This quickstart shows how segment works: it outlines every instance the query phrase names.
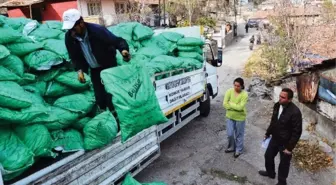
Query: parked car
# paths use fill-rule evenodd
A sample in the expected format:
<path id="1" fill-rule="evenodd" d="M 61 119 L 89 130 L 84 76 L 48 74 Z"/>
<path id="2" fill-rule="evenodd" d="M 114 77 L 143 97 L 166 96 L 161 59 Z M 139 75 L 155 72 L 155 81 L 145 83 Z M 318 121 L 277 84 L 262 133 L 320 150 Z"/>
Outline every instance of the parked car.
<path id="1" fill-rule="evenodd" d="M 259 19 L 251 18 L 253 19 L 249 19 L 248 22 L 249 28 L 258 28 L 258 25 L 260 20 Z"/>

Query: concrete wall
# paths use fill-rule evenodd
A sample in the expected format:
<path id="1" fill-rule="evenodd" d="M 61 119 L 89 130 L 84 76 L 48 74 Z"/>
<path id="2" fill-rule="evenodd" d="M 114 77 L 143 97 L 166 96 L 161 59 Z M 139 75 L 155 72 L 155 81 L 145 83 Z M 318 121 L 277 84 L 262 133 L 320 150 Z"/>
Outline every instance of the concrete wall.
<path id="1" fill-rule="evenodd" d="M 224 42 L 224 47 L 229 46 L 231 43 L 232 45 L 232 43 L 234 39 L 234 35 L 232 30 L 230 31 L 225 35 Z"/>
<path id="2" fill-rule="evenodd" d="M 12 9 L 8 9 L 8 11 L 7 12 L 9 17 L 30 17 L 29 9 L 28 7 L 26 8 L 21 8 L 23 9 L 18 8 Z"/>
<path id="3" fill-rule="evenodd" d="M 299 102 L 297 98 L 297 95 L 294 96 L 294 100 L 293 102 L 298 106 L 302 113 L 303 119 L 307 121 L 309 123 L 317 123 L 316 126 L 316 133 L 320 136 L 327 139 L 331 142 L 336 142 L 336 123 L 333 121 L 320 114 L 306 105 Z M 276 103 L 279 99 L 279 95 L 283 87 L 288 87 L 292 89 L 295 88 L 290 83 L 286 83 L 281 85 L 283 86 L 275 86 L 274 89 L 274 100 Z M 294 91 L 296 95 L 296 91 L 294 90 Z M 302 128 L 305 129 L 307 128 Z"/>
<path id="4" fill-rule="evenodd" d="M 64 11 L 65 11 L 72 8 L 77 8 L 77 2 L 75 1 L 66 1 L 68 2 L 52 3 L 47 3 L 45 7 L 45 9 L 42 13 L 43 21 L 50 20 L 57 20 L 61 21 Z"/>

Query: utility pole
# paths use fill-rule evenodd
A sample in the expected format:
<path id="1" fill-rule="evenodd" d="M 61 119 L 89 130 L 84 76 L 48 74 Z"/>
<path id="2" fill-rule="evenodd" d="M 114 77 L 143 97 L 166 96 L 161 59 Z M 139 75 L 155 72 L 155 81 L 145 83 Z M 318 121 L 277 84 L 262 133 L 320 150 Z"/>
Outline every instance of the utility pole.
<path id="1" fill-rule="evenodd" d="M 161 25 L 161 0 L 159 0 L 158 12 L 159 16 L 159 28 Z"/>
<path id="2" fill-rule="evenodd" d="M 234 36 L 237 36 L 237 14 L 236 1 L 238 0 L 234 0 L 234 9 L 235 21 L 235 25 L 233 26 L 234 28 Z"/>
<path id="3" fill-rule="evenodd" d="M 166 26 L 166 20 L 165 7 L 165 0 L 163 0 L 163 10 L 164 8 L 163 12 L 164 22 L 164 26 Z"/>

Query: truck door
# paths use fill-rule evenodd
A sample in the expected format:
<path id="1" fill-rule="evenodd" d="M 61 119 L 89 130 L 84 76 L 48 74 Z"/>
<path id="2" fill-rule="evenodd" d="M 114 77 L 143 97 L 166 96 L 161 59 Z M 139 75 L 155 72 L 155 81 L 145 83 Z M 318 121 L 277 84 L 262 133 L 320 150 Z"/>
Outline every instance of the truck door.
<path id="1" fill-rule="evenodd" d="M 222 48 L 218 48 L 216 40 L 208 40 L 206 43 L 205 47 L 206 65 L 207 86 L 211 97 L 214 98 L 217 96 L 218 92 L 218 82 L 217 67 L 220 67 L 222 64 Z"/>

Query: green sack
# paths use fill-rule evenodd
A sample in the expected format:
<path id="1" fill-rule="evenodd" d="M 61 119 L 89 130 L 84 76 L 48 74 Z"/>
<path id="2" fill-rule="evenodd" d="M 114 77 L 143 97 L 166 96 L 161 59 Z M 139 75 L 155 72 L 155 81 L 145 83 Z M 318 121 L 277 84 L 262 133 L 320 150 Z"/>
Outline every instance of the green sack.
<path id="1" fill-rule="evenodd" d="M 144 55 L 152 59 L 153 58 L 160 55 L 164 55 L 168 53 L 167 52 L 163 50 L 156 46 L 155 47 L 151 46 L 152 47 L 146 47 L 142 48 L 137 51 L 137 54 Z"/>
<path id="2" fill-rule="evenodd" d="M 18 84 L 22 86 L 36 82 L 36 76 L 33 74 L 28 73 L 24 73 L 21 79 L 17 81 Z"/>
<path id="3" fill-rule="evenodd" d="M 34 124 L 36 125 L 24 126 L 20 126 L 15 128 L 15 132 L 16 134 L 20 139 L 35 155 L 37 157 L 43 156 L 44 157 L 49 157 L 49 156 L 53 157 L 57 156 L 55 154 L 51 152 L 52 146 L 52 139 L 50 134 L 47 128 L 43 125 L 39 124 Z"/>
<path id="4" fill-rule="evenodd" d="M 176 69 L 180 67 L 183 63 L 183 61 L 182 61 L 176 57 L 173 57 L 165 55 L 161 55 L 156 57 L 149 62 L 154 63 L 158 64 L 158 63 L 162 64 L 166 66 L 166 68 L 159 72 L 162 72 Z"/>
<path id="5" fill-rule="evenodd" d="M 0 34 L 1 32 L 0 40 L 0 44 L 7 44 L 13 42 L 14 42 L 19 39 L 23 35 L 9 27 L 0 27 Z"/>
<path id="6" fill-rule="evenodd" d="M 82 132 L 85 126 L 92 118 L 88 117 L 85 117 L 76 122 L 71 125 L 71 127 L 72 127 L 77 130 Z"/>
<path id="7" fill-rule="evenodd" d="M 48 129 L 49 130 L 57 130 L 65 128 L 67 128 L 73 123 L 80 117 L 80 115 L 58 107 L 52 106 L 50 106 L 48 112 L 48 116 L 45 116 L 37 118 L 32 122 L 36 123 L 40 123 L 45 125 Z"/>
<path id="8" fill-rule="evenodd" d="M 0 60 L 0 65 L 6 68 L 17 75 L 21 77 L 23 76 L 24 72 L 24 65 L 21 59 L 18 57 L 14 55 L 9 55 L 9 56 Z"/>
<path id="9" fill-rule="evenodd" d="M 184 38 L 184 35 L 180 34 L 181 33 L 171 32 L 164 32 L 159 35 L 161 35 L 166 39 L 169 41 L 177 43 L 180 39 Z"/>
<path id="10" fill-rule="evenodd" d="M 69 55 L 65 44 L 64 40 L 49 39 L 44 41 L 44 49 L 55 53 L 57 54 L 67 61 L 70 61 Z"/>
<path id="11" fill-rule="evenodd" d="M 173 52 L 177 47 L 176 43 L 168 40 L 161 34 L 155 36 L 148 40 L 144 42 L 141 42 L 141 44 L 142 44 L 146 47 L 159 49 L 164 51 L 163 55 L 164 54 L 173 53 Z M 155 49 L 154 51 L 156 52 Z"/>
<path id="12" fill-rule="evenodd" d="M 2 66 L 0 66 L 0 81 L 16 81 L 20 80 L 20 77 L 18 76 L 17 75 L 6 68 Z"/>
<path id="13" fill-rule="evenodd" d="M 67 86 L 57 82 L 53 81 L 52 81 L 48 83 L 46 91 L 44 95 L 44 96 L 49 97 L 57 97 L 69 95 L 77 93 L 73 90 L 73 89 Z"/>
<path id="14" fill-rule="evenodd" d="M 32 93 L 37 93 L 42 96 L 45 94 L 47 87 L 47 83 L 43 81 L 41 81 L 31 84 L 29 84 L 25 86 L 23 86 L 24 90 L 25 90 Z"/>
<path id="15" fill-rule="evenodd" d="M 84 148 L 87 150 L 91 150 L 105 146 L 111 142 L 117 135 L 118 131 L 118 128 L 117 123 L 114 117 L 110 111 L 105 111 L 95 117 L 85 125 L 84 130 Z"/>
<path id="16" fill-rule="evenodd" d="M 128 173 L 125 178 L 122 184 L 123 185 L 168 185 L 165 183 L 161 182 L 145 183 L 140 183 L 132 177 L 130 173 Z"/>
<path id="17" fill-rule="evenodd" d="M 108 27 L 108 30 L 118 37 L 122 37 L 124 39 L 128 41 L 132 41 L 133 38 L 132 38 L 134 27 L 139 23 L 133 22 L 129 22 L 127 23 L 121 23 L 115 26 Z"/>
<path id="18" fill-rule="evenodd" d="M 7 47 L 11 54 L 16 55 L 21 57 L 26 55 L 30 53 L 40 49 L 43 48 L 43 44 L 39 43 L 32 43 L 29 42 L 25 43 L 16 43 L 8 44 Z"/>
<path id="19" fill-rule="evenodd" d="M 51 29 L 63 30 L 62 29 L 62 24 L 63 26 L 62 22 L 53 20 L 48 20 L 50 21 L 45 21 L 44 24 L 45 24 Z"/>
<path id="20" fill-rule="evenodd" d="M 0 59 L 3 59 L 9 56 L 10 54 L 10 52 L 5 46 L 1 45 L 0 46 Z"/>
<path id="21" fill-rule="evenodd" d="M 0 81 L 0 105 L 3 107 L 15 109 L 25 108 L 30 106 L 32 105 L 32 101 L 31 101 L 28 93 L 20 86 L 17 83 L 8 81 Z"/>
<path id="22" fill-rule="evenodd" d="M 32 68 L 36 70 L 48 70 L 53 66 L 61 64 L 63 61 L 63 59 L 56 54 L 52 52 L 44 50 L 40 50 L 33 52 L 28 55 L 24 57 L 24 61 L 27 66 Z"/>
<path id="23" fill-rule="evenodd" d="M 58 38 L 59 35 L 63 33 L 62 31 L 54 29 L 48 29 L 39 27 L 29 34 L 29 36 L 34 36 L 35 40 L 38 41 L 42 41 L 48 39 Z"/>
<path id="24" fill-rule="evenodd" d="M 81 114 L 85 114 L 89 113 L 92 109 L 95 103 L 94 101 L 91 101 L 87 99 L 85 95 L 81 94 L 74 94 L 72 95 L 64 96 L 58 99 L 54 102 L 54 106 L 62 108 L 69 111 Z"/>
<path id="25" fill-rule="evenodd" d="M 122 184 L 123 185 L 143 185 L 140 183 L 132 177 L 130 173 L 128 173 L 125 178 Z"/>
<path id="26" fill-rule="evenodd" d="M 197 60 L 201 62 L 203 62 L 204 58 L 203 60 L 203 55 L 200 54 L 196 52 L 184 52 L 180 51 L 179 53 L 178 51 L 178 55 L 179 57 L 188 58 L 192 58 Z"/>
<path id="27" fill-rule="evenodd" d="M 123 142 L 145 129 L 150 127 L 153 125 L 163 123 L 167 121 L 167 119 L 162 112 L 155 94 L 155 90 L 146 70 L 140 66 L 136 65 L 127 65 L 108 69 L 101 71 L 101 77 L 104 83 L 105 88 L 108 93 L 112 94 L 113 98 L 112 99 L 120 122 L 121 134 Z"/>
<path id="28" fill-rule="evenodd" d="M 39 24 L 36 20 L 32 20 L 34 21 L 31 21 L 24 25 L 23 29 L 21 33 L 26 36 L 33 31 L 39 26 Z"/>
<path id="29" fill-rule="evenodd" d="M 2 15 L 0 15 L 0 27 L 4 26 L 6 23 L 5 21 L 6 17 Z"/>
<path id="30" fill-rule="evenodd" d="M 54 78 L 55 78 L 59 75 L 63 73 L 65 69 L 60 67 L 55 67 L 57 68 L 51 68 L 50 70 L 46 71 L 39 71 L 35 73 L 38 75 L 37 80 L 39 81 L 43 81 L 48 82 L 54 80 Z"/>
<path id="31" fill-rule="evenodd" d="M 25 25 L 31 21 L 33 20 L 22 17 L 19 17 L 17 18 L 7 18 L 6 23 L 7 24 L 12 28 L 17 31 L 19 32 L 23 32 L 22 31 Z"/>
<path id="32" fill-rule="evenodd" d="M 84 149 L 83 145 L 83 138 L 81 134 L 81 133 L 76 130 L 72 129 L 70 129 L 65 131 L 61 130 L 57 130 L 52 132 L 51 135 L 53 139 L 53 148 L 60 147 L 62 147 L 63 150 L 61 151 L 64 153 L 69 152 L 73 152 L 77 151 L 82 150 Z"/>
<path id="33" fill-rule="evenodd" d="M 65 33 L 61 33 L 58 37 L 58 39 L 64 41 L 65 39 Z"/>
<path id="34" fill-rule="evenodd" d="M 179 46 L 176 48 L 180 51 L 189 52 L 196 52 L 200 54 L 203 54 L 203 51 L 201 47 L 197 46 Z"/>
<path id="35" fill-rule="evenodd" d="M 154 31 L 149 27 L 143 25 L 139 23 L 134 27 L 133 34 L 133 40 L 138 41 L 144 40 L 150 38 L 151 38 L 154 33 Z"/>
<path id="36" fill-rule="evenodd" d="M 84 83 L 79 82 L 78 77 L 78 76 L 77 72 L 73 71 L 71 72 L 65 72 L 60 75 L 54 79 L 56 80 L 56 81 L 67 86 L 77 90 L 85 90 L 89 88 L 90 87 L 90 83 L 91 81 L 89 76 L 85 73 L 84 72 L 84 76 L 86 80 L 86 82 Z"/>
<path id="37" fill-rule="evenodd" d="M 181 68 L 192 68 L 199 69 L 203 67 L 203 63 L 197 60 L 192 58 L 188 58 L 178 57 L 182 62 L 183 60 L 183 65 L 182 63 Z"/>
<path id="38" fill-rule="evenodd" d="M 10 180 L 18 176 L 22 173 L 28 168 L 33 165 L 34 161 L 34 155 L 30 149 L 24 145 L 22 141 L 15 135 L 14 131 L 9 128 L 5 127 L 1 127 L 0 132 L 0 170 L 2 174 L 5 181 Z"/>
<path id="39" fill-rule="evenodd" d="M 30 107 L 21 109 L 22 110 L 14 110 L 0 107 L 0 120 L 4 120 L 7 123 L 12 123 L 16 125 L 25 125 L 34 124 L 34 120 L 38 118 L 42 118 L 43 117 L 48 116 L 48 110 L 43 99 L 40 95 L 32 93 L 27 92 L 28 96 L 33 103 Z"/>
<path id="40" fill-rule="evenodd" d="M 204 45 L 204 41 L 199 38 L 190 37 L 186 37 L 181 39 L 177 42 L 178 47 L 179 46 L 202 46 Z"/>
<path id="41" fill-rule="evenodd" d="M 14 43 L 36 43 L 32 37 L 28 37 L 28 36 L 23 35 L 18 39 L 13 42 Z"/>
<path id="42" fill-rule="evenodd" d="M 133 64 L 137 64 L 141 66 L 145 66 L 145 64 L 149 63 L 151 59 L 145 55 L 139 54 L 134 54 L 134 56 L 133 54 L 130 62 Z"/>

